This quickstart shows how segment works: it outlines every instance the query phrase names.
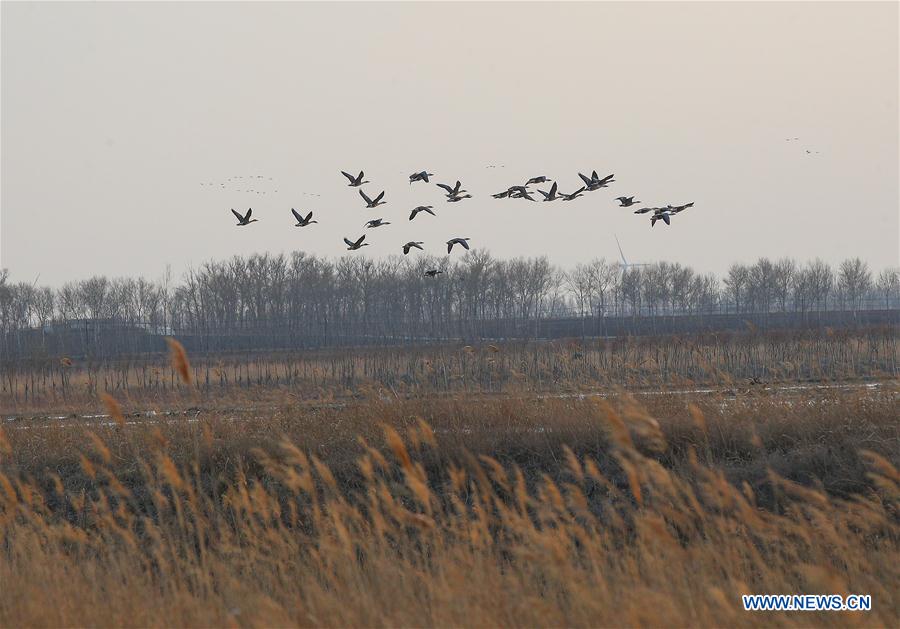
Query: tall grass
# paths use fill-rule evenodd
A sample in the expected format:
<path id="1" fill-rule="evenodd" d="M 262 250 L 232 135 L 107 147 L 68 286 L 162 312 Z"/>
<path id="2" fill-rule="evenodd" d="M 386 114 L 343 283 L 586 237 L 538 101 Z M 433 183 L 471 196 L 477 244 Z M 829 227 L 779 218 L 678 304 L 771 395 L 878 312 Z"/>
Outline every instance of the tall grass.
<path id="1" fill-rule="evenodd" d="M 788 400 L 752 395 L 731 401 L 714 397 L 640 405 L 626 395 L 613 400 L 479 401 L 461 397 L 429 401 L 373 397 L 365 404 L 303 416 L 288 405 L 271 416 L 236 422 L 225 416 L 127 425 L 10 430 L 0 441 L 0 626 L 286 626 L 557 626 L 814 624 L 895 626 L 900 613 L 900 475 L 897 471 L 896 392 L 885 395 L 832 394 Z M 741 593 L 871 593 L 874 610 L 864 614 L 748 613 L 741 610 Z M 804 461 L 809 449 L 826 442 L 838 449 L 827 457 L 840 476 L 861 468 L 852 487 L 827 488 L 814 467 L 798 471 L 778 463 Z"/>
<path id="2" fill-rule="evenodd" d="M 896 378 L 900 372 L 900 347 L 895 328 L 872 328 L 859 330 L 726 333 L 722 334 L 491 344 L 452 344 L 411 347 L 365 348 L 274 353 L 219 354 L 193 357 L 190 365 L 182 349 L 173 351 L 183 362 L 169 363 L 161 356 L 145 356 L 122 360 L 60 360 L 58 356 L 26 364 L 3 364 L 0 368 L 0 407 L 5 411 L 72 408 L 96 402 L 99 393 L 110 393 L 127 400 L 178 401 L 189 388 L 206 403 L 237 391 L 253 396 L 274 390 L 288 390 L 304 400 L 351 396 L 366 384 L 384 388 L 394 395 L 412 396 L 460 393 L 501 393 L 523 391 L 581 391 L 613 386 L 636 388 L 724 384 L 749 380 L 802 382 L 870 378 Z"/>

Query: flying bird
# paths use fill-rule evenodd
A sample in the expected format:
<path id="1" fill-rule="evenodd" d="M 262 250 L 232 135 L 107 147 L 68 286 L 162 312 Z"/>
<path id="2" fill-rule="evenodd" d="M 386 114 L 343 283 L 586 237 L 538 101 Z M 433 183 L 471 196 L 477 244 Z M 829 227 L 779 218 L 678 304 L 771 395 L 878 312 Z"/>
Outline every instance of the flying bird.
<path id="1" fill-rule="evenodd" d="M 537 177 L 533 177 L 528 180 L 525 185 L 537 184 L 542 183 L 549 181 L 549 178 L 545 176 L 539 176 Z"/>
<path id="2" fill-rule="evenodd" d="M 549 192 L 545 192 L 539 189 L 538 192 L 542 194 L 544 198 L 543 201 L 553 201 L 559 198 L 557 195 L 557 184 L 558 183 L 554 182 L 551 187 Z"/>
<path id="3" fill-rule="evenodd" d="M 445 272 L 441 270 L 431 269 L 425 271 L 424 276 L 429 277 L 435 277 L 436 275 L 444 273 Z"/>
<path id="4" fill-rule="evenodd" d="M 694 201 L 683 205 L 677 206 L 668 205 L 666 209 L 668 211 L 672 214 L 676 214 L 694 206 Z"/>
<path id="5" fill-rule="evenodd" d="M 347 250 L 357 250 L 364 246 L 369 246 L 367 245 L 371 243 L 363 243 L 366 235 L 362 235 L 359 239 L 354 242 L 351 241 L 345 237 L 343 238 L 344 242 L 348 245 Z"/>
<path id="6" fill-rule="evenodd" d="M 524 198 L 530 201 L 536 201 L 527 190 L 525 191 L 514 191 L 509 194 L 509 198 Z"/>
<path id="7" fill-rule="evenodd" d="M 472 198 L 472 195 L 468 194 L 459 195 L 455 194 L 453 195 L 449 195 L 446 202 L 458 202 L 464 199 L 468 198 Z"/>
<path id="8" fill-rule="evenodd" d="M 498 199 L 505 198 L 509 196 L 511 191 L 507 190 L 502 192 L 498 193 L 492 195 L 493 198 Z"/>
<path id="9" fill-rule="evenodd" d="M 409 175 L 409 180 L 410 184 L 416 181 L 425 181 L 427 184 L 429 181 L 429 177 L 434 175 L 426 171 L 422 171 Z"/>
<path id="10" fill-rule="evenodd" d="M 585 184 L 587 191 L 593 191 L 605 187 L 614 181 L 614 174 L 611 174 L 601 179 L 598 175 L 597 171 L 593 171 L 590 178 L 578 172 L 579 176 Z"/>
<path id="11" fill-rule="evenodd" d="M 246 215 L 242 215 L 236 211 L 232 207 L 231 211 L 238 220 L 237 226 L 246 226 L 253 222 L 257 222 L 259 219 L 251 219 L 252 208 L 248 208 Z"/>
<path id="12" fill-rule="evenodd" d="M 418 206 L 412 210 L 409 219 L 410 221 L 414 219 L 418 213 L 423 212 L 429 213 L 434 216 L 433 207 L 431 206 Z"/>
<path id="13" fill-rule="evenodd" d="M 365 224 L 367 228 L 375 228 L 386 225 L 388 225 L 391 223 L 385 221 L 381 218 L 370 220 Z"/>
<path id="14" fill-rule="evenodd" d="M 460 238 L 456 237 L 446 242 L 448 254 L 449 254 L 455 244 L 460 244 L 464 249 L 469 250 L 470 248 L 467 241 L 471 238 Z"/>
<path id="15" fill-rule="evenodd" d="M 583 186 L 571 194 L 559 193 L 561 198 L 565 201 L 570 201 L 581 196 L 585 189 L 585 187 Z"/>
<path id="16" fill-rule="evenodd" d="M 614 199 L 620 202 L 620 207 L 629 207 L 636 204 L 641 203 L 640 201 L 635 201 L 633 196 L 627 197 L 621 196 Z"/>
<path id="17" fill-rule="evenodd" d="M 655 223 L 659 220 L 664 220 L 665 224 L 670 225 L 670 220 L 671 214 L 666 211 L 655 213 L 651 218 L 651 227 L 655 226 Z"/>
<path id="18" fill-rule="evenodd" d="M 368 181 L 363 180 L 364 175 L 363 171 L 360 171 L 358 176 L 354 178 L 355 177 L 344 171 L 340 172 L 348 179 L 350 183 L 348 185 L 351 187 L 357 187 L 361 185 L 367 183 L 371 183 Z"/>
<path id="19" fill-rule="evenodd" d="M 447 193 L 448 197 L 456 196 L 462 192 L 468 192 L 461 188 L 461 181 L 457 180 L 454 188 L 446 184 L 440 183 L 435 184 L 444 189 Z"/>
<path id="20" fill-rule="evenodd" d="M 404 255 L 407 255 L 412 248 L 416 248 L 420 250 L 425 250 L 420 246 L 424 243 L 420 241 L 411 241 L 402 246 Z"/>
<path id="21" fill-rule="evenodd" d="M 291 208 L 291 212 L 292 212 L 297 221 L 296 227 L 304 227 L 309 225 L 312 223 L 317 223 L 317 221 L 311 219 L 314 213 L 311 211 L 307 214 L 305 218 L 293 208 Z"/>
<path id="22" fill-rule="evenodd" d="M 383 190 L 374 200 L 368 197 L 363 190 L 359 190 L 359 193 L 364 200 L 366 201 L 367 205 L 367 209 L 370 209 L 386 203 L 382 199 L 385 193 Z"/>

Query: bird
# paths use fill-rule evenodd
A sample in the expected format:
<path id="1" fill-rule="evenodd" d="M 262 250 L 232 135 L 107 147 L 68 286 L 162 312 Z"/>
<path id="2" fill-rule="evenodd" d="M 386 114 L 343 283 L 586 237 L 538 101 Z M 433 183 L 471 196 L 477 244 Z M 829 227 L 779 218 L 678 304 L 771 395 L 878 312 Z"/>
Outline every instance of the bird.
<path id="1" fill-rule="evenodd" d="M 364 200 L 366 201 L 367 205 L 367 209 L 370 209 L 386 203 L 381 200 L 386 192 L 382 191 L 374 200 L 368 197 L 363 190 L 359 190 L 359 193 Z"/>
<path id="2" fill-rule="evenodd" d="M 535 201 L 535 200 L 528 191 L 520 192 L 522 191 L 515 191 L 510 193 L 509 198 L 524 198 L 530 201 Z"/>
<path id="3" fill-rule="evenodd" d="M 634 211 L 635 214 L 642 214 L 653 211 L 658 212 L 662 210 L 664 208 L 643 207 L 645 208 L 640 208 Z"/>
<path id="4" fill-rule="evenodd" d="M 420 250 L 425 250 L 420 246 L 424 243 L 420 241 L 411 241 L 402 246 L 404 255 L 407 255 L 412 248 L 416 248 Z"/>
<path id="5" fill-rule="evenodd" d="M 448 197 L 456 196 L 462 192 L 468 192 L 465 190 L 461 189 L 461 183 L 458 179 L 454 188 L 446 184 L 440 183 L 435 184 L 445 190 L 446 190 Z"/>
<path id="6" fill-rule="evenodd" d="M 498 193 L 492 195 L 493 198 L 498 199 L 505 198 L 509 196 L 511 191 L 507 190 L 502 192 Z"/>
<path id="7" fill-rule="evenodd" d="M 533 177 L 528 180 L 525 185 L 537 184 L 542 183 L 549 181 L 548 177 L 544 176 L 539 176 L 537 177 Z"/>
<path id="8" fill-rule="evenodd" d="M 429 181 L 429 177 L 434 175 L 426 171 L 422 171 L 409 175 L 409 180 L 410 184 L 416 181 L 425 181 L 427 184 Z"/>
<path id="9" fill-rule="evenodd" d="M 598 175 L 596 171 L 593 171 L 590 178 L 580 173 L 579 176 L 584 182 L 588 191 L 596 190 L 606 186 L 614 181 L 614 174 L 609 175 L 601 179 Z"/>
<path id="10" fill-rule="evenodd" d="M 585 189 L 585 187 L 583 186 L 571 194 L 559 193 L 561 198 L 565 201 L 570 201 L 581 196 Z"/>
<path id="11" fill-rule="evenodd" d="M 409 219 L 410 221 L 414 219 L 418 213 L 422 212 L 426 212 L 434 216 L 433 207 L 431 206 L 418 206 L 412 210 Z"/>
<path id="12" fill-rule="evenodd" d="M 363 180 L 364 174 L 361 170 L 356 178 L 344 171 L 340 172 L 348 179 L 350 183 L 348 185 L 351 187 L 357 187 L 361 185 L 367 183 L 371 182 Z"/>
<path id="13" fill-rule="evenodd" d="M 627 197 L 621 196 L 614 199 L 620 202 L 620 207 L 629 207 L 636 204 L 641 203 L 640 201 L 635 201 L 633 196 Z"/>
<path id="14" fill-rule="evenodd" d="M 665 224 L 670 225 L 670 220 L 671 214 L 666 211 L 656 212 L 651 218 L 651 227 L 655 226 L 655 223 L 659 220 L 664 220 Z"/>
<path id="15" fill-rule="evenodd" d="M 557 184 L 558 183 L 554 182 L 551 187 L 549 192 L 545 192 L 539 189 L 538 192 L 542 194 L 544 198 L 543 201 L 553 201 L 559 198 L 557 195 Z"/>
<path id="16" fill-rule="evenodd" d="M 259 219 L 251 219 L 252 208 L 248 208 L 247 214 L 243 216 L 232 208 L 231 210 L 234 215 L 238 221 L 237 226 L 246 226 L 253 222 L 257 222 Z"/>
<path id="17" fill-rule="evenodd" d="M 457 237 L 447 241 L 447 250 L 449 254 L 455 244 L 460 244 L 464 249 L 469 250 L 470 248 L 467 241 L 471 238 L 461 238 Z"/>
<path id="18" fill-rule="evenodd" d="M 425 270 L 424 276 L 429 277 L 435 277 L 436 275 L 444 273 L 444 271 L 435 269 Z"/>
<path id="19" fill-rule="evenodd" d="M 448 195 L 447 202 L 458 202 L 464 199 L 468 198 L 472 198 L 472 195 L 468 194 L 461 195 L 456 194 L 452 195 Z"/>
<path id="20" fill-rule="evenodd" d="M 668 211 L 672 214 L 676 214 L 694 206 L 694 201 L 683 205 L 677 206 L 668 205 L 666 209 Z"/>
<path id="21" fill-rule="evenodd" d="M 345 237 L 343 239 L 348 246 L 347 250 L 357 250 L 364 246 L 366 246 L 371 243 L 363 243 L 366 235 L 362 235 L 359 239 L 354 242 L 351 241 Z"/>
<path id="22" fill-rule="evenodd" d="M 515 193 L 524 194 L 528 193 L 528 190 L 526 186 L 512 186 L 507 189 L 507 194 L 511 196 Z"/>
<path id="23" fill-rule="evenodd" d="M 312 210 L 307 214 L 305 218 L 293 208 L 291 208 L 291 211 L 298 222 L 294 227 L 304 227 L 309 225 L 312 223 L 317 223 L 317 221 L 311 219 L 313 215 Z"/>
<path id="24" fill-rule="evenodd" d="M 370 220 L 365 224 L 367 228 L 375 228 L 386 225 L 388 225 L 391 223 L 385 221 L 381 218 Z"/>

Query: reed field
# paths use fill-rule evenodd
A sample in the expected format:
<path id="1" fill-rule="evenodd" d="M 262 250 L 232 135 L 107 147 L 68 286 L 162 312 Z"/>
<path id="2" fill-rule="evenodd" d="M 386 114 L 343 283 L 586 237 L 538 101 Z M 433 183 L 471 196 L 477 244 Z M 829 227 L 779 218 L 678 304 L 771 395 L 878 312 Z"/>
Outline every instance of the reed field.
<path id="1" fill-rule="evenodd" d="M 209 404 L 227 398 L 254 400 L 288 393 L 302 400 L 318 400 L 354 396 L 361 387 L 376 387 L 398 396 L 516 392 L 520 391 L 579 392 L 619 386 L 631 389 L 730 385 L 750 381 L 779 382 L 839 382 L 895 378 L 900 372 L 900 344 L 895 326 L 849 330 L 759 331 L 682 336 L 632 337 L 516 343 L 482 342 L 395 347 L 372 347 L 288 352 L 197 355 L 191 357 L 192 386 L 186 386 L 164 356 L 138 356 L 130 359 L 98 360 L 61 356 L 2 365 L 0 372 L 0 410 L 11 412 L 41 409 L 78 411 L 98 404 L 100 394 L 107 393 L 135 402 L 179 404 L 186 397 Z"/>
<path id="2" fill-rule="evenodd" d="M 895 335 L 885 330 L 798 338 L 757 335 L 642 341 L 436 347 L 262 357 L 241 365 L 238 358 L 187 357 L 175 342 L 170 356 L 146 365 L 66 365 L 67 388 L 28 397 L 5 388 L 2 411 L 15 415 L 0 430 L 0 626 L 756 626 L 896 626 L 900 616 L 900 430 Z M 871 612 L 745 612 L 742 593 L 871 594 Z M 159 369 L 159 381 L 134 378 L 142 369 Z M 72 411 L 74 416 L 47 417 L 48 409 Z"/>

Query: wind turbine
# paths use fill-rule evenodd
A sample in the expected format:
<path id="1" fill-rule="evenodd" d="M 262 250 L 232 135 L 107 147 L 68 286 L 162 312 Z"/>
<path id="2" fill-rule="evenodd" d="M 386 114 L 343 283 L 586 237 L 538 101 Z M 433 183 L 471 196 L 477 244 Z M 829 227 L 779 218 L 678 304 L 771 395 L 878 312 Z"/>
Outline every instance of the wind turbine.
<path id="1" fill-rule="evenodd" d="M 623 273 L 627 272 L 630 267 L 637 267 L 652 266 L 648 263 L 629 263 L 625 257 L 624 253 L 618 240 L 617 235 L 614 235 L 620 255 L 622 261 Z"/>

